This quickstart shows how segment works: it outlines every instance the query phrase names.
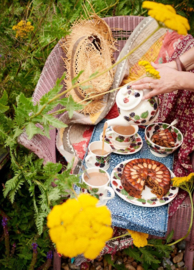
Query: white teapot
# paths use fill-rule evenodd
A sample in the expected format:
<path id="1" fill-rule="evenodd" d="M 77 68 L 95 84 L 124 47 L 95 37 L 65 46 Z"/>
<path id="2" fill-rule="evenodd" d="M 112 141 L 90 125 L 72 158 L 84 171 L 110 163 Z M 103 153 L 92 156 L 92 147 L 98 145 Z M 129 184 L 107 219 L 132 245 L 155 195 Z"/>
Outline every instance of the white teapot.
<path id="1" fill-rule="evenodd" d="M 128 85 L 124 85 L 119 91 L 117 94 L 116 98 L 116 102 L 118 109 L 120 115 L 116 118 L 109 120 L 106 121 L 107 125 L 107 127 L 110 126 L 118 125 L 122 126 L 126 126 L 134 124 L 139 125 L 147 125 L 154 121 L 157 117 L 159 112 L 158 108 L 159 106 L 159 102 L 158 97 L 151 97 L 150 99 L 142 100 L 143 95 L 149 92 L 150 91 L 145 89 L 140 91 L 132 88 Z"/>

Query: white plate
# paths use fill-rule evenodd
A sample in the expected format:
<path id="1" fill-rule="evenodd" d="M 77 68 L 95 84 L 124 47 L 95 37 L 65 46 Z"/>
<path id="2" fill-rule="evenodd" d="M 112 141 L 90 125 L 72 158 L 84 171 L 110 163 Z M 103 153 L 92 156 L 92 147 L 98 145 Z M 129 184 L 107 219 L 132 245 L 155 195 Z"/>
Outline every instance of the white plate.
<path id="1" fill-rule="evenodd" d="M 114 153 L 122 155 L 130 155 L 136 153 L 141 150 L 141 149 L 143 145 L 143 141 L 141 137 L 137 132 L 134 136 L 135 138 L 133 142 L 126 148 L 122 149 L 116 149 L 110 136 L 105 134 L 105 143 L 109 144 L 113 150 L 113 154 Z M 101 133 L 100 135 L 100 139 L 102 142 L 102 134 L 104 133 Z"/>
<path id="2" fill-rule="evenodd" d="M 120 178 L 125 164 L 132 160 L 133 159 L 129 159 L 118 164 L 113 170 L 111 174 L 111 184 L 113 188 L 117 195 L 126 201 L 132 204 L 144 207 L 155 207 L 162 206 L 170 202 L 175 198 L 178 193 L 179 188 L 171 186 L 168 193 L 163 197 L 160 199 L 157 198 L 155 194 L 151 193 L 151 189 L 150 188 L 146 186 L 142 193 L 142 197 L 140 199 L 130 196 L 127 191 L 123 188 Z M 170 170 L 169 170 L 172 178 L 175 177 L 174 173 Z"/>

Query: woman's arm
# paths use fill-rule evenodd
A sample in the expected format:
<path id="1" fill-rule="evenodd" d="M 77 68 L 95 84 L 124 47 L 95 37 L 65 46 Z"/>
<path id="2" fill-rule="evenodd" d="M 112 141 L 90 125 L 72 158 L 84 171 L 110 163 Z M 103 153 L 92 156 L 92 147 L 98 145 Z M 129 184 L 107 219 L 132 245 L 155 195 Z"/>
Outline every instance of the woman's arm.
<path id="1" fill-rule="evenodd" d="M 184 54 L 179 57 L 187 72 L 188 71 L 194 69 L 194 47 L 192 48 L 188 51 L 184 53 Z"/>
<path id="2" fill-rule="evenodd" d="M 158 65 L 161 67 L 156 69 L 160 72 L 160 79 L 155 79 L 151 77 L 146 77 L 135 82 L 131 84 L 134 89 L 141 90 L 146 89 L 150 89 L 150 91 L 146 96 L 145 94 L 144 99 L 147 99 L 153 96 L 166 93 L 172 92 L 179 89 L 186 89 L 192 91 L 194 91 L 194 73 L 188 72 L 182 72 L 164 65 Z"/>
<path id="3" fill-rule="evenodd" d="M 184 53 L 184 54 L 179 57 L 181 62 L 182 62 L 183 66 L 185 67 L 186 71 L 190 71 L 190 70 L 194 69 L 194 47 L 192 48 Z M 169 67 L 175 69 L 177 69 L 177 66 L 175 61 L 170 61 L 172 62 L 162 64 L 158 64 L 152 63 L 152 66 L 156 69 L 163 67 Z"/>

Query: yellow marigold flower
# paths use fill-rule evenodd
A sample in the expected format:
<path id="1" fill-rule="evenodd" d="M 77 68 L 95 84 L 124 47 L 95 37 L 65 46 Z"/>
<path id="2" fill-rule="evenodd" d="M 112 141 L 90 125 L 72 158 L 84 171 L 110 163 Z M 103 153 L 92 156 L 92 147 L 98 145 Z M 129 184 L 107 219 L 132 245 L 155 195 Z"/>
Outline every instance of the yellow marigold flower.
<path id="1" fill-rule="evenodd" d="M 172 178 L 173 186 L 177 187 L 181 187 L 180 186 L 185 184 L 189 182 L 194 180 L 194 173 L 190 173 L 188 176 L 180 177 L 176 177 Z"/>
<path id="2" fill-rule="evenodd" d="M 190 27 L 187 19 L 177 14 L 176 13 L 175 9 L 171 6 L 170 5 L 166 5 L 159 3 L 148 1 L 144 1 L 142 5 L 142 7 L 148 9 L 148 15 L 152 17 L 156 20 L 163 23 L 165 26 L 169 28 L 178 32 L 179 34 L 186 35 L 188 30 L 190 30 Z"/>
<path id="3" fill-rule="evenodd" d="M 34 30 L 34 28 L 31 24 L 31 22 L 26 22 L 25 20 L 21 20 L 18 24 L 12 27 L 12 29 L 16 31 L 16 37 L 25 37 L 28 35 L 26 34 Z"/>
<path id="4" fill-rule="evenodd" d="M 61 220 L 61 215 L 62 211 L 61 210 L 61 206 L 59 205 L 55 205 L 57 206 L 54 206 L 52 210 L 47 217 L 47 226 L 50 228 L 57 226 L 59 226 L 61 224 L 62 218 Z"/>
<path id="5" fill-rule="evenodd" d="M 86 250 L 88 247 L 89 243 L 89 239 L 85 237 L 81 237 L 75 241 L 75 248 L 77 252 L 83 254 Z"/>
<path id="6" fill-rule="evenodd" d="M 95 220 L 100 223 L 104 224 L 111 225 L 111 214 L 107 207 L 105 206 L 101 206 L 101 208 L 96 208 L 95 211 Z"/>
<path id="7" fill-rule="evenodd" d="M 97 202 L 98 204 L 98 199 L 92 196 L 84 196 L 88 194 L 81 194 L 78 198 L 79 203 L 81 204 L 83 208 L 87 208 L 91 206 L 91 207 L 96 206 Z"/>
<path id="8" fill-rule="evenodd" d="M 47 218 L 47 225 L 50 229 L 49 232 L 51 240 L 56 244 L 57 251 L 65 256 L 72 257 L 82 254 L 89 259 L 93 259 L 98 256 L 105 245 L 106 241 L 109 240 L 113 233 L 111 226 L 111 214 L 106 206 L 97 206 L 98 200 L 94 197 L 88 194 L 82 194 L 76 199 L 70 199 L 61 205 L 56 206 L 52 209 Z"/>
<path id="9" fill-rule="evenodd" d="M 61 237 L 62 234 L 63 236 L 65 232 L 65 228 L 61 225 L 56 227 L 51 228 L 49 232 L 51 239 L 53 239 L 54 242 L 60 241 Z"/>
<path id="10" fill-rule="evenodd" d="M 105 242 L 103 241 L 100 240 L 102 239 L 93 239 L 95 240 L 91 240 L 89 245 L 85 252 L 84 251 L 84 255 L 86 258 L 95 259 L 100 253 L 100 252 L 103 248 L 105 244 Z"/>
<path id="11" fill-rule="evenodd" d="M 138 247 L 143 247 L 147 245 L 148 244 L 147 239 L 149 235 L 145 233 L 138 232 L 131 230 L 127 230 L 133 239 L 133 244 Z"/>
<path id="12" fill-rule="evenodd" d="M 160 79 L 160 76 L 158 71 L 154 69 L 154 67 L 147 61 L 139 61 L 139 62 L 138 64 L 145 67 L 148 77 L 149 76 L 156 78 L 156 79 Z"/>
<path id="13" fill-rule="evenodd" d="M 194 180 L 194 173 L 190 173 L 187 177 L 187 181 L 189 181 Z"/>
<path id="14" fill-rule="evenodd" d="M 172 180 L 173 186 L 178 187 L 183 184 L 187 182 L 187 177 L 176 177 L 172 178 Z"/>

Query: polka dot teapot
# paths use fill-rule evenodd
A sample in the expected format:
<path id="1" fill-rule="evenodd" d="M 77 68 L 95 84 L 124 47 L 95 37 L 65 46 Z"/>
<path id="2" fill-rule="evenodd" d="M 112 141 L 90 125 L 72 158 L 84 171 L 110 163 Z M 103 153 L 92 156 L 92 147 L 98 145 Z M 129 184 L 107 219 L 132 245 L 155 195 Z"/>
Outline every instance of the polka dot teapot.
<path id="1" fill-rule="evenodd" d="M 142 99 L 143 95 L 147 94 L 150 91 L 146 89 L 140 91 L 138 90 L 132 89 L 130 85 L 126 85 L 121 88 L 117 94 L 116 98 L 116 102 L 118 109 L 120 115 L 116 118 L 106 121 L 106 122 L 108 126 L 112 126 L 117 125 L 126 126 L 134 124 L 139 125 L 147 125 L 151 123 L 157 118 L 159 111 L 158 112 L 159 102 L 158 97 L 153 97 L 149 99 L 143 100 Z"/>

